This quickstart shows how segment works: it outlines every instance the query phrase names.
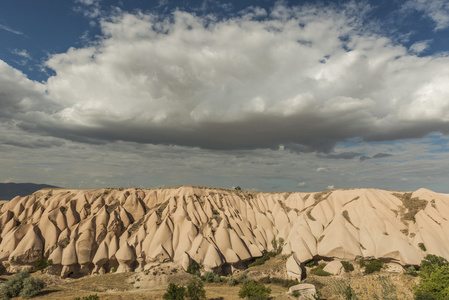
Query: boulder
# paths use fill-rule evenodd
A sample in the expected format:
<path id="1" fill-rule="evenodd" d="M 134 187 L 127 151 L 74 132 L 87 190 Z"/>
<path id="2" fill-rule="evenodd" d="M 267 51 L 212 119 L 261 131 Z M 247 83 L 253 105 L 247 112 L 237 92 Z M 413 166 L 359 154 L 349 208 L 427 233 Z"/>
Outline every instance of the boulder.
<path id="1" fill-rule="evenodd" d="M 301 263 L 297 257 L 296 254 L 292 254 L 294 255 L 290 256 L 286 263 L 287 277 L 290 279 L 298 279 L 300 282 L 302 275 L 303 271 L 302 270 Z"/>
<path id="2" fill-rule="evenodd" d="M 298 291 L 300 294 L 301 295 L 299 299 L 306 300 L 311 300 L 315 299 L 314 296 L 317 293 L 314 285 L 305 283 L 301 283 L 303 284 L 299 284 L 291 287 L 290 286 L 289 293 L 295 292 L 293 291 Z"/>
<path id="3" fill-rule="evenodd" d="M 341 262 L 337 260 L 333 260 L 335 261 L 332 261 L 325 266 L 323 270 L 330 273 L 334 275 L 340 275 L 343 271 L 343 266 Z"/>

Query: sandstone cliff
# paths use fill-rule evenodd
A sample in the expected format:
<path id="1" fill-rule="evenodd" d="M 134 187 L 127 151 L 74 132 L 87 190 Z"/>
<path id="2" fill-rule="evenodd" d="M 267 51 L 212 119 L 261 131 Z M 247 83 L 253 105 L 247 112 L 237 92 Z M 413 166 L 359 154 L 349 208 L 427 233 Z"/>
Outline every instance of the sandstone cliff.
<path id="1" fill-rule="evenodd" d="M 380 258 L 406 265 L 418 265 L 425 254 L 430 253 L 449 258 L 449 196 L 423 189 L 410 193 L 368 189 L 338 190 L 316 193 L 262 193 L 184 186 L 170 189 L 111 189 L 89 190 L 44 189 L 25 197 L 16 197 L 2 206 L 0 210 L 0 262 L 10 272 L 31 267 L 36 259 L 43 257 L 52 259 L 54 264 L 52 270 L 62 275 L 100 273 L 108 272 L 113 268 L 120 272 L 135 270 L 140 272 L 159 262 L 173 262 L 186 267 L 194 261 L 203 264 L 206 270 L 211 269 L 231 272 L 233 268 L 242 268 L 249 259 L 261 256 L 264 251 L 272 250 L 271 240 L 282 238 L 286 241 L 282 251 L 286 254 L 295 253 L 295 260 L 305 262 L 315 257 L 349 260 L 361 258 Z M 424 244 L 427 251 L 421 250 L 420 243 Z"/>

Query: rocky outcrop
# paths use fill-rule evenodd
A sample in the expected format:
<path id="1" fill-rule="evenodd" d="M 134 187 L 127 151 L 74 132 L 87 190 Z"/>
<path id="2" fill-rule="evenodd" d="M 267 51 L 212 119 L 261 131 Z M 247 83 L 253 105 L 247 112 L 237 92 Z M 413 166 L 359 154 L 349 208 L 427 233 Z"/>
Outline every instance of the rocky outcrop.
<path id="1" fill-rule="evenodd" d="M 296 254 L 294 254 L 288 258 L 286 263 L 287 277 L 290 279 L 298 279 L 300 282 L 303 272 L 301 265 L 301 263 L 297 257 Z"/>
<path id="2" fill-rule="evenodd" d="M 40 257 L 53 259 L 53 270 L 66 277 L 72 274 L 105 273 L 113 269 L 122 272 L 148 269 L 155 264 L 169 262 L 187 269 L 189 265 L 201 262 L 206 270 L 232 270 L 243 267 L 247 262 L 273 249 L 272 240 L 284 239 L 283 254 L 293 254 L 286 263 L 290 278 L 301 278 L 301 264 L 315 258 L 337 260 L 352 260 L 364 258 L 380 258 L 388 262 L 403 265 L 418 265 L 426 254 L 430 253 L 449 258 L 449 196 L 424 189 L 409 193 L 367 189 L 339 190 L 316 193 L 262 193 L 184 186 L 176 188 L 146 190 L 142 189 L 111 189 L 89 190 L 44 189 L 25 197 L 16 197 L 0 207 L 0 262 L 10 271 L 32 267 L 34 261 Z M 332 273 L 341 272 L 341 267 L 337 265 Z"/>

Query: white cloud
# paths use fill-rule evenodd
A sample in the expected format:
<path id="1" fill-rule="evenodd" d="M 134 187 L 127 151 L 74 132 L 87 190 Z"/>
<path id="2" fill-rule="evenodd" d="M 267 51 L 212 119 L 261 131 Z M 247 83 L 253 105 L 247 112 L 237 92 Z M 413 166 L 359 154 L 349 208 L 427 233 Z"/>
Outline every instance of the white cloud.
<path id="1" fill-rule="evenodd" d="M 216 149 L 250 149 L 261 148 L 278 149 L 282 143 L 288 150 L 296 152 L 330 152 L 337 142 L 356 137 L 367 140 L 390 140 L 422 136 L 434 131 L 448 132 L 449 57 L 418 57 L 409 53 L 406 48 L 392 43 L 388 38 L 373 34 L 366 28 L 359 32 L 360 20 L 353 7 L 345 10 L 307 7 L 288 9 L 279 3 L 264 19 L 260 10 L 255 9 L 231 18 L 218 21 L 211 15 L 203 17 L 177 10 L 171 18 L 141 13 L 134 14 L 122 13 L 101 21 L 103 37 L 87 46 L 51 56 L 45 64 L 57 73 L 45 83 L 46 92 L 39 96 L 27 96 L 28 103 L 37 103 L 42 98 L 53 101 L 55 109 L 38 113 L 31 111 L 20 117 L 22 128 L 62 138 L 95 143 L 107 141 L 122 140 L 142 143 L 176 145 Z"/>
<path id="2" fill-rule="evenodd" d="M 413 9 L 418 11 L 422 11 L 426 16 L 430 18 L 434 21 L 436 25 L 435 30 L 439 30 L 444 29 L 449 27 L 449 2 L 446 0 L 409 0 L 404 4 L 404 8 L 409 9 Z"/>
<path id="3" fill-rule="evenodd" d="M 297 186 L 301 188 L 306 186 L 306 183 L 304 182 L 300 182 L 300 184 L 299 182 Z"/>
<path id="4" fill-rule="evenodd" d="M 326 168 L 320 167 L 316 169 L 316 172 L 328 172 L 328 170 Z"/>
<path id="5" fill-rule="evenodd" d="M 433 41 L 431 40 L 427 40 L 423 41 L 417 42 L 413 44 L 409 47 L 409 50 L 413 53 L 419 54 L 423 52 L 424 50 L 428 49 L 430 44 Z"/>
<path id="6" fill-rule="evenodd" d="M 2 29 L 9 32 L 13 33 L 17 35 L 23 35 L 23 32 L 13 29 L 5 25 L 0 24 L 0 29 Z"/>
<path id="7" fill-rule="evenodd" d="M 335 186 L 333 185 L 328 185 L 327 188 L 328 189 L 330 190 L 335 189 Z"/>

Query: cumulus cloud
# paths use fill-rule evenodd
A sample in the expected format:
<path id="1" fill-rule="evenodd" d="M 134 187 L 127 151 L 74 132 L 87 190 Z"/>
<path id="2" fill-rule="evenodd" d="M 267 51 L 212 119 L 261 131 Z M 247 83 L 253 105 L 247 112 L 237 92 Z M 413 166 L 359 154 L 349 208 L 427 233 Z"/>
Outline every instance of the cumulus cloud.
<path id="1" fill-rule="evenodd" d="M 417 42 L 413 44 L 409 47 L 409 50 L 413 53 L 419 54 L 426 50 L 429 46 L 432 41 L 430 40 L 427 40 L 423 41 Z"/>
<path id="2" fill-rule="evenodd" d="M 300 184 L 299 182 L 297 186 L 301 188 L 306 186 L 306 183 L 304 182 L 300 182 Z"/>
<path id="3" fill-rule="evenodd" d="M 327 186 L 327 189 L 331 190 L 336 188 L 335 187 L 334 185 L 331 185 Z"/>
<path id="4" fill-rule="evenodd" d="M 412 9 L 423 12 L 425 15 L 434 21 L 436 25 L 435 30 L 440 30 L 449 27 L 449 3 L 445 0 L 409 0 L 404 4 L 404 8 L 408 9 Z"/>
<path id="5" fill-rule="evenodd" d="M 0 105 L 5 107 L 20 128 L 35 133 L 90 143 L 100 143 L 119 140 L 139 143 L 173 145 L 223 150 L 266 148 L 278 150 L 280 145 L 292 152 L 328 152 L 328 158 L 353 158 L 361 154 L 332 154 L 333 147 L 340 141 L 355 137 L 368 141 L 392 140 L 422 136 L 435 131 L 447 133 L 449 129 L 449 85 L 449 58 L 445 56 L 433 57 L 417 57 L 401 46 L 364 28 L 354 7 L 332 8 L 297 7 L 289 9 L 278 3 L 270 12 L 253 9 L 226 19 L 218 19 L 210 14 L 205 17 L 177 10 L 169 17 L 143 13 L 118 13 L 101 21 L 102 37 L 83 48 L 71 48 L 66 52 L 51 56 L 45 65 L 56 73 L 44 85 L 27 80 L 20 72 L 0 64 L 0 83 L 8 81 L 8 72 L 20 79 L 3 92 L 6 96 Z M 83 1 L 87 5 L 95 5 L 96 1 Z M 41 110 L 43 100 L 48 104 Z"/>

